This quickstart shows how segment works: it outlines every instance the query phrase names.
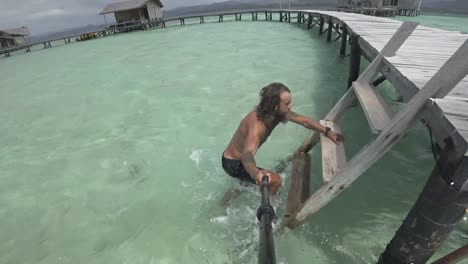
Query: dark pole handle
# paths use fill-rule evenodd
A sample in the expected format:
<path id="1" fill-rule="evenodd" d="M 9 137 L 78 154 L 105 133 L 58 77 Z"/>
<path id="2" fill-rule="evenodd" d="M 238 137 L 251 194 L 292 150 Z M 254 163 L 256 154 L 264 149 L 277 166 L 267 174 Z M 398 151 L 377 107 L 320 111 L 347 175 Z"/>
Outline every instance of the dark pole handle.
<path id="1" fill-rule="evenodd" d="M 262 198 L 261 204 L 257 211 L 257 219 L 261 222 L 260 229 L 258 260 L 258 264 L 275 264 L 276 262 L 274 243 L 272 225 L 271 223 L 275 216 L 274 209 L 270 204 L 269 197 L 269 177 L 265 175 L 262 178 L 261 190 Z"/>

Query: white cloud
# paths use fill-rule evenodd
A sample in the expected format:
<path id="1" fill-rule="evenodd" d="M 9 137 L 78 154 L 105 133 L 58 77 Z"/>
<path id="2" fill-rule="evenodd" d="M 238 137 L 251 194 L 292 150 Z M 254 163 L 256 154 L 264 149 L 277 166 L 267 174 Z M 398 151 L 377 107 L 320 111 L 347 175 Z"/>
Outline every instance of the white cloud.
<path id="1" fill-rule="evenodd" d="M 27 17 L 28 19 L 33 20 L 46 18 L 50 17 L 54 17 L 66 15 L 66 14 L 65 10 L 57 8 L 49 10 L 41 11 L 34 13 Z"/>

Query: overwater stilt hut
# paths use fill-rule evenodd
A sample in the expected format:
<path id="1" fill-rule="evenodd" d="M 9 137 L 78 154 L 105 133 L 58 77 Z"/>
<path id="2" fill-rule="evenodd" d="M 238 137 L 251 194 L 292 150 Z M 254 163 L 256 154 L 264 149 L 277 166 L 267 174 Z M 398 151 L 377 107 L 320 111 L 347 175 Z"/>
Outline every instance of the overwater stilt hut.
<path id="1" fill-rule="evenodd" d="M 138 28 L 138 24 L 148 24 L 148 22 L 153 22 L 155 23 L 161 19 L 162 19 L 162 11 L 163 5 L 160 0 L 131 0 L 127 1 L 109 4 L 98 14 L 103 16 L 107 25 L 108 23 L 106 15 L 107 14 L 113 13 L 117 26 L 116 24 L 117 29 L 120 26 L 126 28 L 132 28 L 130 29 Z M 130 25 L 129 23 L 134 23 L 134 25 Z M 145 27 L 141 26 L 142 30 Z"/>
<path id="2" fill-rule="evenodd" d="M 19 46 L 24 44 L 28 41 L 26 39 L 30 34 L 30 30 L 26 27 L 22 27 L 20 28 L 8 29 L 4 30 L 0 30 L 0 49 L 13 48 L 16 46 Z"/>

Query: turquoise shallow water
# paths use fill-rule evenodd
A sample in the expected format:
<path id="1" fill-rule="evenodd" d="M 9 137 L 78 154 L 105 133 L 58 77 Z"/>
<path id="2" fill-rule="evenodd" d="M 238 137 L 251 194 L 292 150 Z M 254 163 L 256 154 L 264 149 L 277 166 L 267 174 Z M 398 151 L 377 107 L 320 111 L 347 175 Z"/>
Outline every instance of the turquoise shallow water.
<path id="1" fill-rule="evenodd" d="M 468 33 L 468 15 L 462 15 L 440 14 L 436 14 L 428 13 L 420 16 L 412 17 L 398 16 L 393 18 L 402 21 L 407 21 L 420 22 L 422 25 L 441 29 L 455 31 L 459 31 L 464 33 Z"/>
<path id="2" fill-rule="evenodd" d="M 292 24 L 244 21 L 185 26 L 126 34 L 19 55 L 0 61 L 0 184 L 0 263 L 256 263 L 257 224 L 255 214 L 260 197 L 256 189 L 248 189 L 225 210 L 216 205 L 220 198 L 234 183 L 221 169 L 220 156 L 242 117 L 257 103 L 259 89 L 273 81 L 282 81 L 292 89 L 294 110 L 316 119 L 324 116 L 344 92 L 347 75 L 347 63 L 338 58 L 338 41 L 330 44 L 314 30 L 309 31 Z M 426 130 L 418 125 L 392 150 L 344 193 L 314 216 L 307 224 L 296 230 L 275 237 L 278 263 L 374 263 L 401 223 L 418 195 L 434 164 Z M 271 169 L 295 151 L 308 134 L 307 129 L 288 123 L 276 129 L 257 155 L 258 164 Z M 371 137 L 365 118 L 358 106 L 346 112 L 340 123 L 345 136 L 348 158 L 357 152 Z M 467 242 L 468 223 L 463 221 L 437 253 L 435 259 Z M 320 150 L 318 146 L 312 152 L 312 190 L 320 188 Z M 289 165 L 283 174 L 285 185 L 279 194 L 278 215 L 284 210 L 290 171 Z M 388 82 L 382 88 L 390 101 L 397 97 Z"/>

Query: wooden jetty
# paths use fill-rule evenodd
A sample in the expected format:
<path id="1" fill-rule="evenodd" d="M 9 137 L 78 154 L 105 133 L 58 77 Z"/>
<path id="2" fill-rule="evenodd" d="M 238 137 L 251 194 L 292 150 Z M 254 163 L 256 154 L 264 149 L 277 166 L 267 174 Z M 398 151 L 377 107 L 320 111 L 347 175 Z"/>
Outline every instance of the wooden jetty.
<path id="1" fill-rule="evenodd" d="M 38 45 L 42 45 L 44 49 L 51 48 L 53 42 L 60 41 L 64 41 L 65 44 L 70 44 L 75 37 L 77 41 L 81 41 L 88 40 L 101 37 L 105 37 L 110 35 L 129 32 L 137 30 L 145 30 L 162 26 L 163 22 L 161 19 L 150 19 L 152 20 L 147 20 L 131 21 L 120 23 L 111 24 L 101 30 L 96 31 L 92 31 L 76 34 L 69 35 L 41 41 L 29 43 L 9 48 L 4 49 L 0 49 L 0 55 L 3 55 L 3 57 L 10 57 L 14 52 L 22 50 L 26 52 L 30 52 L 32 47 Z"/>
<path id="2" fill-rule="evenodd" d="M 319 33 L 323 33 L 324 24 L 328 24 L 327 30 L 327 41 L 331 40 L 330 35 L 332 31 L 342 31 L 338 36 L 342 38 L 341 54 L 344 55 L 347 45 L 347 35 L 350 35 L 351 54 L 349 88 L 342 98 L 321 122 L 339 132 L 339 116 L 356 101 L 360 103 L 368 121 L 370 130 L 376 136 L 354 156 L 347 162 L 343 144 L 331 144 L 328 138 L 312 133 L 298 149 L 298 153 L 307 153 L 320 139 L 322 147 L 322 161 L 324 185 L 304 202 L 286 203 L 295 210 L 286 209 L 288 217 L 284 224 L 292 228 L 308 220 L 313 214 L 346 189 L 405 135 L 408 130 L 420 120 L 430 129 L 436 143 L 441 150 L 435 167 L 423 191 L 402 225 L 382 255 L 378 263 L 425 263 L 443 242 L 454 227 L 462 218 L 468 205 L 468 112 L 468 59 L 468 35 L 420 26 L 413 23 L 404 23 L 387 19 L 346 13 L 297 10 L 298 12 L 316 17 L 314 24 L 319 24 Z M 402 97 L 405 104 L 399 112 L 394 113 L 389 107 L 375 88 L 383 77 L 391 82 Z M 301 169 L 307 156 L 303 154 L 296 154 L 293 160 L 293 173 L 303 174 L 291 176 L 293 190 L 309 190 L 299 185 L 303 182 L 309 182 L 309 171 Z M 361 54 L 371 62 L 363 73 L 359 75 L 359 65 Z"/>
<path id="3" fill-rule="evenodd" d="M 188 22 L 204 24 L 207 17 L 215 18 L 217 24 L 229 19 L 236 21 L 249 20 L 254 21 L 259 20 L 295 23 L 308 29 L 318 26 L 318 34 L 327 36 L 327 41 L 342 39 L 339 55 L 345 56 L 349 45 L 350 56 L 349 77 L 345 94 L 320 122 L 336 131 L 340 129 L 339 116 L 356 102 L 359 102 L 368 121 L 370 130 L 375 136 L 353 157 L 346 157 L 343 143 L 334 144 L 318 133 L 310 133 L 293 157 L 291 181 L 283 227 L 294 228 L 310 219 L 312 215 L 349 187 L 359 177 L 405 136 L 409 129 L 420 121 L 430 130 L 437 158 L 434 168 L 421 194 L 379 260 L 379 264 L 415 264 L 426 263 L 464 216 L 468 203 L 468 81 L 468 35 L 453 31 L 441 30 L 422 26 L 409 22 L 404 23 L 386 18 L 334 11 L 302 10 L 240 10 L 227 12 L 218 12 L 167 18 L 159 22 L 163 28 L 169 21 L 178 21 L 182 27 Z M 323 186 L 310 196 L 310 157 L 307 153 L 321 140 L 323 167 Z M 385 80 L 389 80 L 400 95 L 404 104 L 397 113 L 392 111 L 375 87 Z M 361 56 L 371 62 L 365 71 L 360 73 Z"/>

